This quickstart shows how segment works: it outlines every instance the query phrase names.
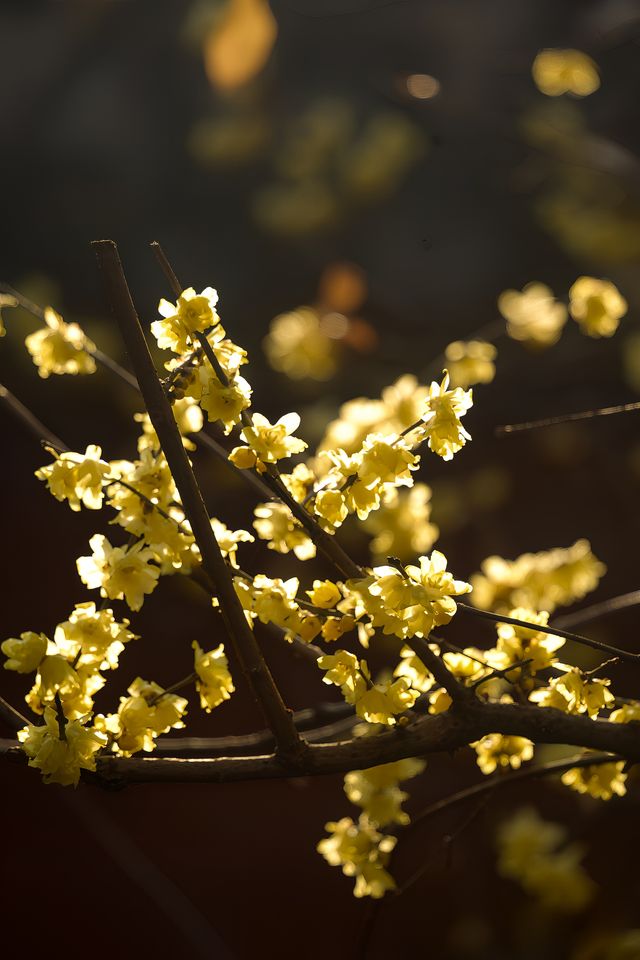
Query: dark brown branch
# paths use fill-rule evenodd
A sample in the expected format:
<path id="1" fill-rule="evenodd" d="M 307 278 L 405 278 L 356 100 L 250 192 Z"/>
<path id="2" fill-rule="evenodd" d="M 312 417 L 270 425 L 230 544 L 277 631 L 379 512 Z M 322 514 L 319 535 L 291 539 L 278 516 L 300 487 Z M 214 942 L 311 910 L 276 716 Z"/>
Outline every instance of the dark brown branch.
<path id="1" fill-rule="evenodd" d="M 640 654 L 632 653 L 585 636 L 561 629 L 554 624 L 542 625 L 536 624 L 515 618 L 476 608 L 457 601 L 457 606 L 462 612 L 497 623 L 506 623 L 525 628 L 529 630 L 534 629 L 538 632 L 559 636 L 623 659 L 636 662 L 640 660 Z"/>
<path id="2" fill-rule="evenodd" d="M 111 241 L 94 241 L 93 246 L 104 281 L 109 302 L 120 327 L 150 417 L 180 494 L 182 503 L 201 554 L 203 567 L 215 585 L 227 634 L 236 651 L 243 670 L 277 742 L 279 759 L 298 760 L 303 752 L 303 745 L 247 621 L 235 591 L 232 579 L 212 530 L 210 520 L 169 403 L 156 372 L 126 281 L 115 243 Z"/>
<path id="3" fill-rule="evenodd" d="M 419 637 L 413 637 L 405 640 L 406 644 L 412 649 L 424 665 L 433 675 L 438 683 L 446 690 L 454 704 L 464 704 L 474 697 L 473 692 L 462 685 L 449 669 L 444 661 L 431 648 L 427 640 Z"/>
<path id="4" fill-rule="evenodd" d="M 535 743 L 567 744 L 613 754 L 627 761 L 640 763 L 640 738 L 637 724 L 619 724 L 604 720 L 593 720 L 583 715 L 567 715 L 555 709 L 528 705 L 497 703 L 481 703 L 466 704 L 464 709 L 421 718 L 404 728 L 389 730 L 375 736 L 357 738 L 336 743 L 310 744 L 299 762 L 288 763 L 272 753 L 252 756 L 186 759 L 156 757 L 142 758 L 101 757 L 98 761 L 98 774 L 104 783 L 167 782 L 218 783 L 343 773 L 356 769 L 364 769 L 400 759 L 456 750 L 491 733 L 526 737 Z M 0 746 L 0 755 L 14 755 L 16 744 L 5 740 Z"/>

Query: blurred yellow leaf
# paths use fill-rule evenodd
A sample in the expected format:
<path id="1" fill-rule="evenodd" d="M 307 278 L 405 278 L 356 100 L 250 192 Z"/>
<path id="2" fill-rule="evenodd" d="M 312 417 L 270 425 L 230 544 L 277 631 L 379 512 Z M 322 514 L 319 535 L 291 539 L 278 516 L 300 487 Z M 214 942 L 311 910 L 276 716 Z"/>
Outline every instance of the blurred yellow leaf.
<path id="1" fill-rule="evenodd" d="M 206 73 L 213 86 L 225 90 L 234 90 L 247 84 L 265 65 L 270 55 L 277 36 L 277 24 L 269 6 L 268 0 L 229 0 L 226 12 L 205 38 L 203 51 Z"/>

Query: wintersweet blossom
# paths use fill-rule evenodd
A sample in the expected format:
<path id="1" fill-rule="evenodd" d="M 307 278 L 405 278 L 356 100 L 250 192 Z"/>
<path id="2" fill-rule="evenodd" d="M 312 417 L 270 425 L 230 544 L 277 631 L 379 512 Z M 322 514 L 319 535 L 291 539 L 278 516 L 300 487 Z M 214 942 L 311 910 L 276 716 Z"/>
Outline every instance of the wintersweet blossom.
<path id="1" fill-rule="evenodd" d="M 388 862 L 389 856 L 397 841 L 395 837 L 380 834 L 372 823 L 363 814 L 357 824 L 350 818 L 346 817 L 337 822 L 328 822 L 324 827 L 331 836 L 318 842 L 317 850 L 331 866 L 341 866 L 344 875 L 357 878 L 353 894 L 357 897 L 370 896 L 375 899 L 382 897 L 387 890 L 395 889 L 395 882 L 389 873 L 384 869 Z"/>
<path id="2" fill-rule="evenodd" d="M 34 332 L 26 337 L 25 344 L 42 378 L 47 378 L 52 374 L 92 374 L 96 369 L 96 364 L 92 354 L 97 347 L 86 335 L 77 323 L 66 323 L 58 313 L 50 307 L 45 307 L 44 312 L 45 327 Z"/>
<path id="3" fill-rule="evenodd" d="M 498 297 L 498 309 L 507 322 L 507 332 L 510 337 L 528 345 L 542 348 L 551 346 L 557 342 L 567 319 L 567 310 L 563 304 L 555 300 L 553 293 L 549 287 L 539 282 L 533 282 L 526 285 L 521 292 L 514 290 L 506 290 Z"/>
<path id="4" fill-rule="evenodd" d="M 629 305 L 612 282 L 587 276 L 582 276 L 575 281 L 569 292 L 569 310 L 572 316 L 579 324 L 582 331 L 590 337 L 611 337 L 619 326 L 620 318 L 626 314 Z"/>
<path id="5" fill-rule="evenodd" d="M 49 641 L 45 634 L 27 631 L 20 634 L 20 638 L 9 638 L 0 645 L 1 652 L 8 658 L 4 664 L 4 669 L 26 674 L 35 671 L 47 653 Z"/>
<path id="6" fill-rule="evenodd" d="M 478 766 L 484 774 L 491 774 L 499 767 L 510 767 L 517 770 L 523 763 L 533 758 L 534 745 L 530 740 L 517 736 L 507 736 L 499 734 L 491 734 L 470 745 L 476 750 Z"/>
<path id="7" fill-rule="evenodd" d="M 89 509 L 98 510 L 102 507 L 105 486 L 108 482 L 109 464 L 101 459 L 101 447 L 89 444 L 84 453 L 64 452 L 58 455 L 53 449 L 49 448 L 54 457 L 54 462 L 35 471 L 35 475 L 38 479 L 45 480 L 52 495 L 59 501 L 67 500 L 71 509 L 77 512 L 83 506 Z"/>
<path id="8" fill-rule="evenodd" d="M 116 714 L 96 717 L 95 724 L 97 728 L 110 736 L 112 743 L 112 750 L 122 756 L 129 756 L 141 750 L 151 752 L 155 749 L 154 739 L 172 728 L 183 728 L 183 718 L 188 705 L 187 700 L 174 694 L 166 693 L 157 683 L 146 681 L 138 676 L 128 689 L 129 697 L 122 697 Z"/>
<path id="9" fill-rule="evenodd" d="M 196 294 L 195 289 L 190 287 L 183 291 L 175 304 L 163 299 L 159 302 L 158 311 L 163 319 L 151 323 L 151 332 L 156 338 L 161 349 L 169 349 L 178 354 L 186 353 L 192 343 L 195 334 L 199 332 L 204 333 L 219 323 L 219 318 L 215 308 L 218 301 L 218 293 L 210 287 L 205 288 L 201 294 Z M 220 338 L 225 335 L 222 329 L 218 333 Z"/>
<path id="10" fill-rule="evenodd" d="M 241 437 L 248 447 L 236 447 L 229 457 L 238 466 L 243 468 L 245 461 L 242 456 L 250 460 L 247 454 L 253 454 L 253 463 L 274 463 L 306 449 L 307 443 L 292 435 L 300 423 L 300 416 L 296 413 L 284 414 L 274 425 L 260 413 L 254 413 L 252 417 L 251 426 L 245 426 L 241 432 Z"/>
<path id="11" fill-rule="evenodd" d="M 124 599 L 132 610 L 139 610 L 142 606 L 145 594 L 150 594 L 156 588 L 160 572 L 158 567 L 153 565 L 154 552 L 139 542 L 130 547 L 113 547 L 104 535 L 96 534 L 88 541 L 94 554 L 78 558 L 77 565 L 79 576 L 89 589 L 100 588 L 101 596 L 111 599 Z"/>
<path id="12" fill-rule="evenodd" d="M 421 692 L 411 688 L 409 680 L 405 677 L 374 683 L 371 678 L 367 663 L 346 651 L 340 650 L 334 655 L 326 655 L 318 659 L 318 665 L 325 673 L 324 682 L 340 686 L 343 695 L 346 701 L 354 705 L 357 714 L 369 723 L 392 726 L 397 723 L 396 717 L 412 707 Z"/>
<path id="13" fill-rule="evenodd" d="M 353 771 L 346 774 L 344 780 L 344 791 L 350 802 L 361 807 L 368 820 L 379 828 L 394 823 L 405 825 L 410 822 L 410 817 L 402 808 L 402 804 L 409 795 L 397 785 L 422 773 L 426 767 L 426 761 L 415 758 L 408 758 L 362 770 Z"/>
<path id="14" fill-rule="evenodd" d="M 569 714 L 576 714 L 587 713 L 589 717 L 595 718 L 602 709 L 610 707 L 616 699 L 609 690 L 610 680 L 583 677 L 577 668 L 573 668 L 562 665 L 566 672 L 560 676 L 551 678 L 547 686 L 533 691 L 529 696 L 530 700 L 542 706 L 553 707 Z"/>
<path id="15" fill-rule="evenodd" d="M 549 667 L 556 662 L 555 652 L 567 642 L 563 638 L 534 629 L 536 625 L 546 627 L 550 615 L 545 611 L 537 613 L 527 608 L 515 608 L 508 613 L 509 617 L 533 623 L 532 629 L 506 623 L 497 624 L 498 641 L 495 648 L 487 652 L 487 662 L 495 669 L 506 671 L 511 664 L 521 664 L 504 675 L 510 683 L 516 683 L 530 691 L 536 673 Z"/>
<path id="16" fill-rule="evenodd" d="M 594 61 L 584 52 L 574 49 L 562 49 L 546 48 L 537 54 L 532 67 L 533 78 L 536 85 L 543 94 L 554 97 L 568 93 L 576 97 L 585 97 L 596 91 L 600 85 L 598 69 Z"/>
<path id="17" fill-rule="evenodd" d="M 456 613 L 456 604 L 453 598 L 469 592 L 472 586 L 463 581 L 454 580 L 452 574 L 447 571 L 447 559 L 441 552 L 434 550 L 430 556 L 419 557 L 419 566 L 407 565 L 402 572 L 395 567 L 385 566 L 373 568 L 374 580 L 369 586 L 368 591 L 373 598 L 380 600 L 383 609 L 372 609 L 373 623 L 382 626 L 385 633 L 395 633 L 402 637 L 418 636 L 427 637 L 434 627 L 448 623 Z"/>
<path id="18" fill-rule="evenodd" d="M 514 607 L 526 607 L 532 610 L 544 610 L 551 613 L 558 605 L 566 605 L 582 598 L 597 587 L 600 579 L 606 571 L 606 567 L 595 557 L 587 540 L 581 539 L 568 548 L 558 548 L 533 554 L 525 553 L 512 562 L 497 556 L 488 557 L 481 565 L 481 573 L 472 575 L 472 603 L 480 608 L 487 608 L 506 614 Z"/>
<path id="19" fill-rule="evenodd" d="M 444 460 L 450 460 L 464 445 L 472 437 L 462 425 L 460 418 L 469 410 L 473 403 L 471 390 L 466 391 L 458 387 L 449 391 L 449 374 L 446 370 L 441 383 L 431 382 L 422 418 L 429 448 Z"/>
<path id="20" fill-rule="evenodd" d="M 38 726 L 30 724 L 18 732 L 17 736 L 25 753 L 29 759 L 29 766 L 37 768 L 41 771 L 45 783 L 54 783 L 77 786 L 82 770 L 96 771 L 96 753 L 107 744 L 107 737 L 94 728 L 84 725 L 80 720 L 63 721 L 64 733 L 62 737 L 59 721 L 55 711 L 48 706 L 44 712 L 45 724 Z"/>
<path id="21" fill-rule="evenodd" d="M 567 771 L 562 776 L 562 782 L 567 786 L 580 793 L 589 795 L 596 799 L 607 800 L 611 799 L 613 795 L 622 796 L 626 794 L 626 783 L 627 775 L 624 771 L 625 761 L 618 761 L 585 767 L 577 767 Z"/>
<path id="22" fill-rule="evenodd" d="M 454 341 L 445 348 L 445 358 L 450 377 L 451 383 L 454 387 L 465 388 L 478 384 L 487 384 L 493 381 L 496 370 L 494 362 L 497 354 L 496 346 L 486 341 L 478 340 Z"/>
<path id="23" fill-rule="evenodd" d="M 571 913 L 581 911 L 594 896 L 595 886 L 580 864 L 584 852 L 577 844 L 566 844 L 566 830 L 558 824 L 542 820 L 534 809 L 527 807 L 522 809 L 500 826 L 497 837 L 498 857 L 497 869 L 502 875 L 519 883 L 528 894 L 536 898 L 543 907 L 552 911 Z"/>
<path id="24" fill-rule="evenodd" d="M 197 676 L 196 689 L 200 696 L 201 707 L 208 712 L 229 698 L 235 689 L 231 675 L 228 668 L 228 661 L 224 651 L 224 645 L 220 644 L 217 648 L 205 653 L 200 646 L 197 641 L 193 641 L 192 646 L 194 650 L 194 665 Z"/>
<path id="25" fill-rule="evenodd" d="M 115 669 L 118 665 L 118 659 L 126 644 L 137 637 L 128 629 L 129 621 L 125 619 L 117 621 L 112 610 L 108 608 L 97 609 L 94 602 L 85 602 L 76 605 L 68 620 L 58 624 L 55 631 L 54 640 L 57 651 L 70 661 L 80 667 L 84 666 L 102 670 Z"/>
<path id="26" fill-rule="evenodd" d="M 260 539 L 268 541 L 268 548 L 281 553 L 293 552 L 298 559 L 304 561 L 316 556 L 316 546 L 299 522 L 294 518 L 289 507 L 284 503 L 273 502 L 259 504 L 254 510 L 255 519 L 253 525 Z"/>

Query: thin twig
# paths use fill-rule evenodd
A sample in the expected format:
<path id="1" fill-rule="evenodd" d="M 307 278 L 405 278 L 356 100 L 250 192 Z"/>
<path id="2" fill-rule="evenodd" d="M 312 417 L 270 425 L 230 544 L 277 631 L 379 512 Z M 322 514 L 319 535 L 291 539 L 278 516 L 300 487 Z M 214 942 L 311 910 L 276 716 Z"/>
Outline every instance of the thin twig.
<path id="1" fill-rule="evenodd" d="M 19 730 L 30 723 L 19 710 L 2 697 L 0 697 L 0 718 L 13 730 Z"/>
<path id="2" fill-rule="evenodd" d="M 530 631 L 533 627 L 538 632 L 559 636 L 607 653 L 625 660 L 637 662 L 640 658 L 640 654 L 634 653 L 620 649 L 599 641 L 568 631 L 560 629 L 554 623 L 546 626 L 537 624 L 532 625 L 530 622 L 485 610 L 479 609 L 457 601 L 457 606 L 462 612 L 498 623 L 506 623 L 526 628 Z"/>
<path id="3" fill-rule="evenodd" d="M 572 422 L 593 419 L 599 417 L 612 415 L 640 410 L 640 401 L 624 404 L 557 416 L 538 420 L 514 424 L 500 425 L 495 428 L 495 436 L 501 436 Z"/>
<path id="4" fill-rule="evenodd" d="M 523 768 L 507 774 L 494 776 L 434 802 L 415 816 L 402 834 L 403 836 L 425 820 L 436 814 L 474 797 L 522 782 L 530 779 L 564 773 L 572 769 L 618 762 L 623 758 L 613 753 L 595 753 L 591 755 L 579 754 L 568 758 L 551 761 L 547 763 Z"/>
<path id="5" fill-rule="evenodd" d="M 565 627 L 576 625 L 594 620 L 609 613 L 630 607 L 640 605 L 640 589 L 611 598 L 597 604 L 593 604 L 580 610 L 573 611 L 554 619 L 554 625 Z"/>
<path id="6" fill-rule="evenodd" d="M 52 432 L 23 404 L 7 389 L 4 385 L 0 384 L 0 400 L 5 404 L 12 414 L 26 426 L 40 441 L 44 441 L 52 446 L 65 452 L 67 452 L 69 448 Z"/>

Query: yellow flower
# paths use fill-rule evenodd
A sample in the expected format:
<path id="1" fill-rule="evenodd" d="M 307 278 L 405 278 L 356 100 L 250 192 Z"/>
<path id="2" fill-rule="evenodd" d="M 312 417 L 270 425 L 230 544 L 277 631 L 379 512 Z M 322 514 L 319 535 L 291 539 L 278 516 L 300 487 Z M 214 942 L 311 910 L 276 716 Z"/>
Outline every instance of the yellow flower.
<path id="1" fill-rule="evenodd" d="M 534 626 L 533 630 L 506 623 L 497 624 L 498 641 L 495 649 L 487 651 L 487 661 L 494 669 L 505 670 L 512 664 L 524 661 L 530 661 L 508 672 L 505 676 L 510 683 L 520 684 L 526 689 L 531 689 L 532 677 L 538 672 L 549 667 L 558 660 L 554 653 L 565 644 L 565 639 L 535 630 L 535 625 L 547 626 L 549 615 L 545 610 L 538 614 L 527 608 L 516 608 L 507 614 L 512 618 L 531 622 Z"/>
<path id="2" fill-rule="evenodd" d="M 318 660 L 318 666 L 325 672 L 324 683 L 340 686 L 345 700 L 349 703 L 355 703 L 356 695 L 361 695 L 366 689 L 366 682 L 360 671 L 360 664 L 357 657 L 349 652 L 339 649 L 335 654 L 321 656 Z"/>
<path id="3" fill-rule="evenodd" d="M 48 706 L 44 712 L 45 725 L 39 726 L 29 725 L 18 732 L 18 738 L 22 744 L 22 748 L 29 758 L 29 766 L 40 769 L 45 783 L 54 783 L 77 786 L 82 768 L 95 772 L 96 764 L 95 754 L 108 742 L 105 736 L 91 727 L 86 727 L 78 720 L 66 721 L 64 727 L 64 739 L 60 739 L 60 728 L 55 711 Z"/>
<path id="4" fill-rule="evenodd" d="M 294 310 L 277 316 L 271 323 L 269 333 L 262 343 L 269 361 L 273 368 L 296 380 L 307 378 L 322 381 L 330 379 L 337 370 L 338 343 L 326 333 L 318 312 L 312 307 L 302 306 Z"/>
<path id="5" fill-rule="evenodd" d="M 341 492 L 337 490 L 322 490 L 315 497 L 313 502 L 314 512 L 325 520 L 334 527 L 339 527 L 349 514 L 345 499 Z"/>
<path id="6" fill-rule="evenodd" d="M 344 779 L 344 791 L 349 800 L 362 808 L 369 822 L 378 827 L 384 827 L 391 823 L 406 824 L 410 822 L 410 816 L 403 811 L 401 805 L 409 797 L 407 793 L 399 789 L 398 783 L 412 778 L 423 772 L 427 762 L 414 758 L 409 758 L 373 767 L 366 770 L 360 770 L 347 773 Z"/>
<path id="7" fill-rule="evenodd" d="M 544 49 L 538 53 L 533 63 L 532 72 L 535 84 L 543 94 L 553 97 L 568 93 L 576 97 L 585 97 L 596 91 L 600 85 L 597 65 L 587 54 L 575 49 Z"/>
<path id="8" fill-rule="evenodd" d="M 38 634 L 31 631 L 21 633 L 20 638 L 9 638 L 2 643 L 0 648 L 8 659 L 4 665 L 4 669 L 26 674 L 35 671 L 46 655 L 49 642 L 47 637 L 43 633 Z"/>
<path id="9" fill-rule="evenodd" d="M 233 427 L 240 422 L 242 412 L 250 406 L 252 389 L 247 380 L 235 372 L 230 378 L 227 385 L 222 384 L 207 361 L 199 365 L 186 390 L 186 397 L 197 400 L 201 408 L 205 411 L 210 422 L 221 421 L 223 425 L 225 434 L 229 434 Z"/>
<path id="10" fill-rule="evenodd" d="M 303 561 L 315 557 L 316 553 L 315 545 L 298 521 L 294 518 L 287 504 L 272 502 L 260 504 L 254 509 L 255 520 L 252 525 L 261 539 L 269 541 L 268 548 L 281 553 L 287 553 L 292 549 L 298 559 Z"/>
<path id="11" fill-rule="evenodd" d="M 382 897 L 387 890 L 395 889 L 395 881 L 384 868 L 388 864 L 389 856 L 397 841 L 395 837 L 380 834 L 363 814 L 356 825 L 351 818 L 344 818 L 337 822 L 329 822 L 324 826 L 330 836 L 318 843 L 317 850 L 331 866 L 342 866 L 343 874 L 356 878 L 354 893 L 356 897 L 370 896 L 377 899 Z"/>
<path id="12" fill-rule="evenodd" d="M 357 688 L 355 700 L 356 713 L 369 723 L 381 724 L 392 726 L 396 724 L 396 717 L 412 707 L 419 696 L 419 691 L 411 688 L 409 681 L 406 677 L 401 677 L 393 681 L 389 681 L 373 684 L 368 688 Z M 362 660 L 361 667 L 364 676 L 369 680 L 369 675 L 366 662 Z"/>
<path id="13" fill-rule="evenodd" d="M 372 598 L 379 598 L 383 605 L 382 610 L 371 609 L 373 624 L 383 626 L 384 633 L 394 633 L 404 638 L 412 635 L 427 636 L 434 627 L 448 623 L 457 612 L 454 597 L 470 592 L 470 584 L 455 580 L 446 568 L 447 562 L 446 557 L 435 549 L 429 557 L 419 557 L 419 566 L 407 565 L 404 575 L 394 567 L 385 566 L 373 568 L 375 578 L 368 588 Z M 390 615 L 393 619 L 385 621 L 386 615 Z"/>
<path id="14" fill-rule="evenodd" d="M 522 763 L 529 760 L 533 757 L 534 747 L 533 743 L 526 738 L 515 736 L 507 736 L 499 734 L 491 734 L 470 745 L 476 750 L 478 765 L 483 773 L 487 775 L 492 773 L 499 767 L 511 767 L 518 770 Z"/>
<path id="15" fill-rule="evenodd" d="M 577 279 L 569 290 L 569 310 L 572 316 L 580 325 L 582 332 L 592 337 L 611 337 L 618 328 L 620 318 L 626 314 L 628 305 L 615 286 L 609 281 L 584 276 Z"/>
<path id="16" fill-rule="evenodd" d="M 493 555 L 482 562 L 480 574 L 476 574 L 471 577 L 473 604 L 480 608 L 489 608 L 506 615 L 513 607 L 526 607 L 532 610 L 543 610 L 551 612 L 559 605 L 566 605 L 580 599 L 596 588 L 607 568 L 593 555 L 588 540 L 579 540 L 569 548 L 559 548 L 534 554 L 523 554 L 512 562 Z"/>
<path id="17" fill-rule="evenodd" d="M 564 773 L 561 779 L 564 784 L 582 794 L 588 794 L 596 799 L 609 800 L 614 795 L 623 796 L 627 793 L 625 784 L 627 776 L 624 770 L 625 765 L 624 761 L 606 763 L 585 767 L 574 768 Z"/>
<path id="18" fill-rule="evenodd" d="M 326 609 L 335 607 L 342 599 L 342 594 L 338 586 L 333 582 L 328 580 L 322 581 L 318 580 L 314 580 L 313 585 L 313 589 L 306 592 L 309 597 L 311 602 L 316 606 Z"/>
<path id="19" fill-rule="evenodd" d="M 39 667 L 35 683 L 25 699 L 30 708 L 39 715 L 48 706 L 53 705 L 56 695 L 60 697 L 64 715 L 68 719 L 75 720 L 86 716 L 92 712 L 94 695 L 104 686 L 104 679 L 94 666 L 84 666 L 75 668 L 61 655 L 53 653 L 44 658 Z"/>
<path id="20" fill-rule="evenodd" d="M 557 342 L 567 319 L 567 311 L 564 305 L 556 301 L 550 288 L 538 281 L 526 285 L 522 291 L 506 290 L 498 297 L 498 309 L 507 322 L 507 333 L 512 338 L 532 346 L 549 347 Z"/>
<path id="21" fill-rule="evenodd" d="M 411 648 L 407 646 L 403 646 L 400 652 L 401 659 L 394 671 L 394 676 L 399 677 L 405 677 L 409 682 L 411 687 L 417 690 L 421 693 L 425 693 L 433 687 L 435 680 L 432 674 L 427 669 Z"/>
<path id="22" fill-rule="evenodd" d="M 279 460 L 301 452 L 306 449 L 308 444 L 292 435 L 301 422 L 298 413 L 290 413 L 281 417 L 275 424 L 271 424 L 269 420 L 259 413 L 253 413 L 251 426 L 245 426 L 241 432 L 241 436 L 258 459 L 264 463 L 274 463 Z"/>
<path id="23" fill-rule="evenodd" d="M 71 662 L 77 659 L 77 666 L 84 666 L 99 669 L 116 669 L 119 656 L 124 649 L 125 644 L 136 637 L 128 628 L 129 620 L 116 621 L 111 609 L 97 609 L 94 602 L 84 602 L 76 605 L 68 620 L 57 625 L 54 636 L 55 644 L 59 653 Z"/>
<path id="24" fill-rule="evenodd" d="M 140 750 L 151 752 L 155 747 L 154 738 L 173 728 L 181 728 L 185 726 L 182 720 L 188 704 L 185 699 L 174 694 L 165 693 L 162 687 L 154 682 L 149 682 L 137 677 L 128 689 L 129 698 L 121 698 L 118 714 L 96 717 L 96 724 L 98 728 L 111 735 L 115 742 L 112 749 L 120 755 L 129 756 Z"/>
<path id="25" fill-rule="evenodd" d="M 454 387 L 465 388 L 478 384 L 486 384 L 492 382 L 495 376 L 495 360 L 497 353 L 495 346 L 488 342 L 479 340 L 456 341 L 449 344 L 444 351 L 451 382 Z"/>
<path id="26" fill-rule="evenodd" d="M 568 671 L 563 676 L 551 678 L 548 687 L 533 691 L 528 698 L 542 706 L 553 707 L 570 714 L 588 713 L 589 717 L 595 718 L 601 709 L 609 707 L 616 699 L 608 689 L 611 680 L 605 679 L 584 679 L 577 668 L 570 668 L 562 667 Z"/>
<path id="27" fill-rule="evenodd" d="M 46 327 L 35 332 L 26 337 L 25 344 L 35 363 L 42 378 L 47 378 L 52 374 L 92 374 L 97 366 L 91 354 L 96 349 L 95 345 L 84 333 L 79 325 L 75 323 L 68 324 L 50 307 L 45 307 L 44 316 Z"/>
<path id="28" fill-rule="evenodd" d="M 89 509 L 97 510 L 101 508 L 103 499 L 103 490 L 109 471 L 109 464 L 100 459 L 102 450 L 99 446 L 89 445 L 84 454 L 68 452 L 58 455 L 51 448 L 50 452 L 55 456 L 54 462 L 35 471 L 37 479 L 46 480 L 49 490 L 58 501 L 67 499 L 72 510 L 79 511 L 82 505 Z"/>
<path id="29" fill-rule="evenodd" d="M 212 529 L 221 551 L 224 557 L 229 560 L 230 565 L 236 569 L 238 565 L 236 557 L 239 543 L 244 542 L 254 542 L 254 538 L 247 530 L 239 529 L 234 531 L 229 529 L 225 524 L 215 518 L 211 518 L 211 525 Z"/>
<path id="30" fill-rule="evenodd" d="M 194 397 L 185 397 L 173 401 L 172 406 L 173 414 L 183 439 L 183 443 L 186 449 L 195 450 L 195 444 L 184 435 L 201 432 L 203 425 L 203 414 Z M 142 424 L 142 432 L 138 439 L 138 450 L 141 454 L 146 448 L 157 452 L 160 448 L 160 443 L 147 413 L 134 413 L 134 420 Z"/>
<path id="31" fill-rule="evenodd" d="M 159 575 L 158 568 L 150 564 L 154 559 L 154 552 L 139 542 L 129 548 L 113 547 L 104 535 L 96 534 L 90 540 L 90 546 L 94 555 L 78 558 L 77 565 L 79 576 L 89 589 L 100 588 L 101 596 L 111 599 L 124 599 L 132 610 L 139 610 L 142 606 L 145 594 L 150 594 L 156 587 Z"/>
<path id="32" fill-rule="evenodd" d="M 208 712 L 229 698 L 231 694 L 235 689 L 231 675 L 228 669 L 228 662 L 224 652 L 224 645 L 220 644 L 217 648 L 205 653 L 196 640 L 191 644 L 195 652 L 194 657 L 195 670 L 198 676 L 196 683 L 196 688 L 200 696 L 201 707 Z"/>
<path id="33" fill-rule="evenodd" d="M 187 288 L 182 293 L 175 305 L 163 299 L 159 302 L 158 311 L 163 319 L 151 323 L 151 330 L 161 349 L 169 349 L 178 354 L 184 354 L 189 348 L 196 332 L 205 332 L 219 323 L 219 318 L 215 309 L 218 299 L 217 292 L 208 286 L 198 295 L 193 288 Z M 219 338 L 225 335 L 221 327 L 216 333 Z"/>
<path id="34" fill-rule="evenodd" d="M 449 375 L 446 370 L 441 384 L 432 381 L 422 418 L 425 424 L 425 431 L 429 448 L 445 460 L 450 460 L 471 437 L 462 424 L 460 419 L 472 405 L 472 390 L 465 391 L 460 388 L 449 390 Z"/>

